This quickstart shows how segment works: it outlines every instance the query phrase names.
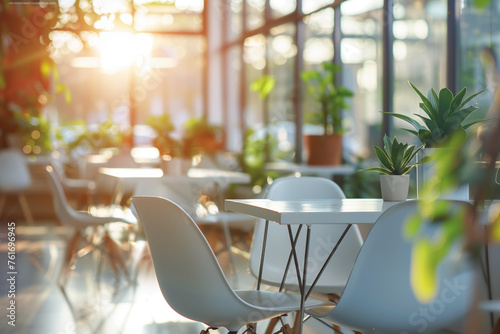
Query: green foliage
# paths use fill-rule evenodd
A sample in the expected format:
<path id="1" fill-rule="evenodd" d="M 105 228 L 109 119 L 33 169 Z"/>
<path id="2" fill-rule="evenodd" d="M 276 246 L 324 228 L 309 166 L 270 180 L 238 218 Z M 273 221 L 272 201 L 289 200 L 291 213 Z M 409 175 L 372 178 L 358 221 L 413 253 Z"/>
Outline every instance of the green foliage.
<path id="1" fill-rule="evenodd" d="M 208 154 L 212 154 L 223 149 L 223 141 L 224 133 L 223 128 L 217 125 L 211 124 L 204 118 L 191 117 L 184 124 L 184 135 L 182 139 L 186 150 L 185 155 L 193 156 L 199 154 L 205 153 Z"/>
<path id="2" fill-rule="evenodd" d="M 266 172 L 265 168 L 266 158 L 266 146 L 275 156 L 280 153 L 277 150 L 277 139 L 272 135 L 268 129 L 261 129 L 264 131 L 255 131 L 251 129 L 248 129 L 245 136 L 245 143 L 240 161 L 242 167 L 244 172 L 249 174 L 251 178 L 251 184 L 263 187 L 266 183 L 267 177 L 271 174 Z"/>
<path id="3" fill-rule="evenodd" d="M 346 98 L 352 97 L 353 93 L 345 87 L 335 84 L 335 74 L 340 72 L 341 68 L 329 62 L 322 62 L 322 71 L 316 70 L 305 71 L 301 73 L 301 77 L 304 82 L 308 84 L 307 89 L 308 93 L 314 98 L 318 106 L 318 110 L 311 113 L 309 121 L 315 124 L 319 124 L 323 126 L 325 134 L 340 134 L 344 132 L 342 124 L 342 116 L 341 112 L 350 106 L 345 102 Z"/>
<path id="4" fill-rule="evenodd" d="M 68 156 L 72 156 L 87 153 L 90 151 L 104 148 L 119 147 L 122 142 L 122 134 L 118 125 L 115 124 L 110 120 L 100 124 L 95 128 L 90 128 L 83 120 L 79 120 L 64 125 L 56 129 L 56 138 L 60 141 L 61 147 L 67 151 Z"/>
<path id="5" fill-rule="evenodd" d="M 45 117 L 32 108 L 22 111 L 18 110 L 14 110 L 14 116 L 19 126 L 18 131 L 23 138 L 26 145 L 29 149 L 29 154 L 40 154 L 49 152 L 52 148 L 50 137 L 50 125 Z M 27 153 L 27 149 L 23 150 Z"/>
<path id="6" fill-rule="evenodd" d="M 422 202 L 419 208 L 419 212 L 408 219 L 404 228 L 405 237 L 413 242 L 412 259 L 410 274 L 411 284 L 417 298 L 424 303 L 430 303 L 436 296 L 438 282 L 437 271 L 438 267 L 441 262 L 451 250 L 455 242 L 464 235 L 465 231 L 464 224 L 467 212 L 463 210 L 454 210 L 448 201 L 430 199 Z M 424 222 L 434 224 L 439 224 L 440 228 L 438 233 L 431 237 L 424 237 L 420 233 L 424 226 Z"/>
<path id="7" fill-rule="evenodd" d="M 482 10 L 486 9 L 489 5 L 491 1 L 492 0 L 473 0 L 473 3 L 474 7 L 480 10 Z"/>
<path id="8" fill-rule="evenodd" d="M 396 136 L 392 141 L 386 134 L 384 137 L 384 145 L 383 149 L 379 147 L 375 146 L 374 147 L 375 152 L 382 166 L 383 167 L 375 167 L 358 170 L 358 171 L 369 171 L 389 175 L 403 175 L 407 173 L 418 164 L 422 162 L 410 163 L 416 155 L 423 147 L 416 149 L 416 145 L 409 145 L 398 142 Z"/>
<path id="9" fill-rule="evenodd" d="M 250 86 L 250 90 L 257 92 L 258 92 L 259 96 L 263 101 L 273 89 L 275 86 L 275 82 L 276 84 L 274 77 L 270 75 L 263 75 L 262 77 L 253 82 Z"/>
<path id="10" fill-rule="evenodd" d="M 425 147 L 439 147 L 445 145 L 451 135 L 457 135 L 465 137 L 467 128 L 481 121 L 474 121 L 464 124 L 465 119 L 478 109 L 475 105 L 465 107 L 472 99 L 484 91 L 483 90 L 464 99 L 467 90 L 465 87 L 458 93 L 454 96 L 452 92 L 446 88 L 441 89 L 438 96 L 434 89 L 430 89 L 426 98 L 410 81 L 411 87 L 415 90 L 423 102 L 418 105 L 425 112 L 426 116 L 415 114 L 423 123 L 423 125 L 416 120 L 408 116 L 392 112 L 384 112 L 407 122 L 413 126 L 416 130 L 402 129 L 416 135 Z"/>

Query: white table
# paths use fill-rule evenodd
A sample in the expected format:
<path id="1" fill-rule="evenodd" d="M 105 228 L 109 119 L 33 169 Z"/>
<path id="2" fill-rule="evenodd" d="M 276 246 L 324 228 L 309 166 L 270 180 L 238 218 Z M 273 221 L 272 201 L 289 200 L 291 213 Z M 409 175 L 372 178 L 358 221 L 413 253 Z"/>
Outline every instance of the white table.
<path id="1" fill-rule="evenodd" d="M 282 224 L 325 224 L 340 223 L 344 224 L 347 222 L 354 224 L 374 223 L 385 210 L 400 202 L 388 202 L 381 199 L 347 199 L 325 200 L 289 201 L 280 201 L 265 199 L 249 199 L 237 200 L 227 199 L 225 202 L 225 210 L 242 213 Z"/>
<path id="2" fill-rule="evenodd" d="M 239 200 L 227 199 L 225 202 L 225 210 L 232 211 L 249 215 L 286 225 L 288 225 L 293 256 L 295 260 L 296 270 L 299 271 L 297 257 L 293 245 L 293 239 L 291 233 L 291 225 L 302 224 L 307 225 L 306 251 L 304 259 L 301 287 L 305 287 L 306 287 L 307 263 L 310 233 L 311 224 L 332 224 L 339 223 L 344 224 L 349 223 L 344 235 L 352 224 L 370 224 L 375 222 L 385 210 L 395 205 L 400 202 L 385 202 L 381 199 L 347 199 L 325 200 L 283 201 L 278 201 L 266 199 L 253 199 Z M 304 313 L 304 303 L 315 284 L 315 280 L 307 292 L 302 288 L 300 292 L 302 297 L 299 316 L 302 320 Z M 337 247 L 336 245 L 333 249 L 324 266 L 325 267 Z M 299 325 L 298 332 L 302 333 L 302 323 L 300 320 Z M 265 253 L 265 249 L 262 250 L 262 262 Z M 259 272 L 259 283 L 263 273 Z M 338 241 L 337 245 L 342 241 L 343 235 Z"/>
<path id="3" fill-rule="evenodd" d="M 272 171 L 294 173 L 299 173 L 302 175 L 318 175 L 330 178 L 336 175 L 348 175 L 352 174 L 355 170 L 353 166 L 349 165 L 330 166 L 318 165 L 299 164 L 284 162 L 273 162 L 264 164 L 267 171 Z"/>
<path id="4" fill-rule="evenodd" d="M 122 200 L 124 191 L 123 187 L 123 183 L 134 186 L 139 182 L 147 180 L 152 180 L 162 182 L 174 181 L 181 179 L 187 179 L 201 181 L 214 182 L 219 188 L 225 188 L 230 184 L 245 184 L 250 182 L 250 175 L 245 173 L 215 169 L 209 169 L 193 168 L 189 169 L 187 175 L 165 175 L 161 168 L 110 168 L 102 167 L 98 169 L 100 174 L 115 179 L 115 186 L 113 192 L 111 204 L 119 204 Z"/>

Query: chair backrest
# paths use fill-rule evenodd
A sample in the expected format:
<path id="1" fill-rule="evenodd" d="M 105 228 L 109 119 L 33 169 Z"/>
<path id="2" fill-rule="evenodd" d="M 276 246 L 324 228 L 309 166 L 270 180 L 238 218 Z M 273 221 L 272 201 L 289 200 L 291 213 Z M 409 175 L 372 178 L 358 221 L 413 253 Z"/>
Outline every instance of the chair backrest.
<path id="1" fill-rule="evenodd" d="M 284 177 L 276 180 L 269 186 L 266 198 L 276 200 L 336 199 L 344 199 L 345 195 L 340 187 L 334 182 L 326 178 L 316 177 Z M 316 286 L 315 291 L 324 292 L 339 293 L 343 289 L 351 271 L 355 260 L 363 242 L 358 227 L 354 224 L 347 234 L 326 268 Z M 280 284 L 291 249 L 288 228 L 270 221 L 266 246 L 265 260 L 263 268 L 263 280 L 269 284 Z M 311 225 L 311 232 L 308 263 L 308 275 L 306 283 L 310 284 L 317 275 L 320 269 L 347 226 L 343 224 L 332 224 L 330 225 Z M 250 269 L 253 275 L 258 276 L 265 225 L 265 220 L 260 220 L 256 225 L 250 258 Z M 299 263 L 303 264 L 306 232 L 303 227 L 297 246 Z M 296 285 L 297 281 L 295 271 L 291 265 L 286 281 L 287 284 Z M 293 227 L 294 233 L 297 228 Z"/>
<path id="2" fill-rule="evenodd" d="M 0 192 L 21 192 L 31 185 L 31 177 L 25 158 L 22 153 L 15 150 L 6 149 L 0 151 Z"/>
<path id="3" fill-rule="evenodd" d="M 47 166 L 46 169 L 48 176 L 49 185 L 51 190 L 54 206 L 54 210 L 56 215 L 61 222 L 66 225 L 75 226 L 79 225 L 80 219 L 77 214 L 68 202 L 64 191 L 60 177 L 56 171 L 54 170 L 52 166 Z"/>
<path id="4" fill-rule="evenodd" d="M 213 252 L 204 236 L 194 221 L 180 206 L 169 200 L 159 197 L 133 196 L 131 200 L 146 234 L 158 282 L 164 297 L 169 305 L 181 315 L 190 319 L 214 326 L 224 326 L 238 322 L 237 318 L 242 316 L 242 309 L 248 310 L 248 305 L 239 299 L 229 284 Z"/>
<path id="5" fill-rule="evenodd" d="M 416 298 L 410 282 L 410 268 L 412 261 L 413 242 L 403 237 L 406 219 L 420 210 L 418 201 L 408 201 L 394 206 L 381 215 L 370 232 L 360 252 L 341 298 L 336 308 L 330 314 L 332 320 L 341 326 L 377 333 L 399 333 L 406 332 L 413 333 L 432 332 L 448 325 L 466 314 L 470 305 L 475 284 L 473 267 L 466 256 L 456 257 L 460 252 L 459 240 L 453 250 L 442 262 L 438 269 L 438 290 L 435 300 L 429 304 L 422 304 Z M 435 239 L 439 237 L 440 223 L 422 221 L 422 235 Z M 453 212 L 467 207 L 470 203 L 449 201 Z"/>

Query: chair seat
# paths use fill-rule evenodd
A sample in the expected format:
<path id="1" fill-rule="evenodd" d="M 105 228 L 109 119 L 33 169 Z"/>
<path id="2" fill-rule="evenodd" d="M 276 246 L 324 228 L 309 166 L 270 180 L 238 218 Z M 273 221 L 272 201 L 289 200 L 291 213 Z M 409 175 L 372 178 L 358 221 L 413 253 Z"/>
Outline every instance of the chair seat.
<path id="1" fill-rule="evenodd" d="M 235 290 L 235 293 L 243 300 L 248 303 L 257 307 L 269 307 L 269 301 L 272 300 L 274 304 L 273 306 L 273 310 L 287 312 L 296 310 L 298 304 L 300 304 L 301 297 L 299 294 L 260 290 Z M 332 310 L 335 306 L 332 302 L 313 297 L 309 297 L 305 303 L 305 308 L 312 308 L 318 312 L 324 311 L 326 313 Z"/>
<path id="2" fill-rule="evenodd" d="M 337 294 L 341 294 L 344 289 L 348 279 L 339 279 L 336 276 L 335 279 L 325 281 L 321 279 L 316 284 L 313 291 L 317 293 L 323 293 L 328 294 L 332 293 Z M 262 278 L 262 283 L 265 284 L 275 286 L 276 282 L 280 282 L 282 278 L 283 272 L 276 270 L 272 274 L 272 269 L 266 267 L 267 272 L 265 273 L 267 277 L 273 277 L 270 279 Z M 284 290 L 289 291 L 298 292 L 298 284 L 295 272 L 292 266 L 291 269 L 293 272 L 287 277 L 287 280 L 283 286 Z M 308 289 L 313 281 L 315 277 L 312 275 L 308 275 L 308 278 L 306 282 L 306 288 Z"/>

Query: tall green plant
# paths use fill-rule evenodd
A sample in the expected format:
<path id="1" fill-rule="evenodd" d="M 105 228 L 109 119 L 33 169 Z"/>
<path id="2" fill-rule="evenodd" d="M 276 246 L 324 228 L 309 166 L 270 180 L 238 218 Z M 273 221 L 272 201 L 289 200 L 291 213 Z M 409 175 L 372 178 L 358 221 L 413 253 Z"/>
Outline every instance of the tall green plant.
<path id="1" fill-rule="evenodd" d="M 442 88 L 438 95 L 434 89 L 430 89 L 426 97 L 409 81 L 410 86 L 417 92 L 422 101 L 419 105 L 421 109 L 425 112 L 425 115 L 413 114 L 417 117 L 424 123 L 422 124 L 415 119 L 402 114 L 391 112 L 386 112 L 386 114 L 392 115 L 405 121 L 413 126 L 416 130 L 406 129 L 402 129 L 417 136 L 425 147 L 438 147 L 443 146 L 452 135 L 466 137 L 466 130 L 471 126 L 483 120 L 477 120 L 464 124 L 465 119 L 478 109 L 475 105 L 466 106 L 472 99 L 484 91 L 483 90 L 464 99 L 467 91 L 465 87 L 455 95 L 447 88 Z"/>
<path id="2" fill-rule="evenodd" d="M 342 116 L 341 112 L 349 107 L 345 100 L 354 94 L 348 89 L 335 83 L 335 76 L 342 68 L 330 62 L 322 62 L 322 71 L 316 70 L 305 71 L 301 73 L 301 77 L 304 82 L 308 84 L 306 87 L 310 95 L 314 98 L 317 103 L 318 107 L 317 111 L 310 113 L 310 122 L 316 124 L 321 124 L 324 129 L 324 134 L 340 134 L 344 132 L 342 121 Z"/>

